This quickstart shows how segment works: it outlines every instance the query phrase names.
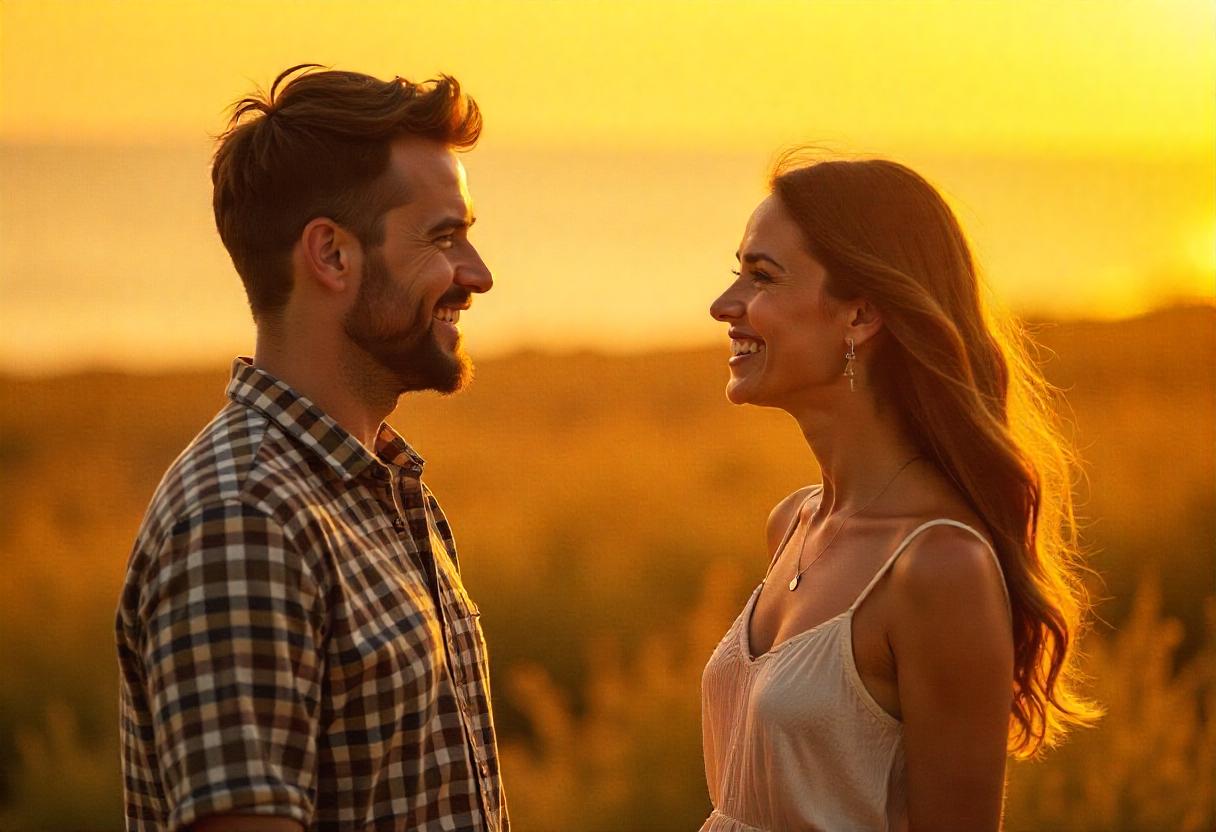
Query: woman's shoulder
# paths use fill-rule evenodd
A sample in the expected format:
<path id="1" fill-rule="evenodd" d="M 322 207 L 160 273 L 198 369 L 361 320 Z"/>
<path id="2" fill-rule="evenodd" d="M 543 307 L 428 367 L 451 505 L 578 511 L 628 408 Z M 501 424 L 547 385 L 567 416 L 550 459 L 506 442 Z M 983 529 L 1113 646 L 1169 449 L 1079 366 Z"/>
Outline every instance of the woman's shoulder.
<path id="1" fill-rule="evenodd" d="M 1008 596 L 1002 568 L 983 526 L 945 518 L 921 524 L 905 543 L 904 549 L 891 568 L 890 580 L 895 602 L 923 622 L 927 614 L 957 624 L 981 620 L 997 623 L 1008 620 Z"/>
<path id="2" fill-rule="evenodd" d="M 798 511 L 808 498 L 822 490 L 822 484 L 814 484 L 800 488 L 783 498 L 771 511 L 766 524 L 766 536 L 770 556 L 775 554 L 782 541 L 794 523 Z"/>
<path id="3" fill-rule="evenodd" d="M 965 496 L 943 477 L 931 475 L 916 483 L 908 499 L 890 519 L 907 534 L 897 545 L 902 551 L 892 569 L 902 573 L 927 571 L 931 573 L 949 568 L 954 562 L 969 562 L 979 566 L 999 564 L 994 556 L 993 536 L 984 521 Z"/>

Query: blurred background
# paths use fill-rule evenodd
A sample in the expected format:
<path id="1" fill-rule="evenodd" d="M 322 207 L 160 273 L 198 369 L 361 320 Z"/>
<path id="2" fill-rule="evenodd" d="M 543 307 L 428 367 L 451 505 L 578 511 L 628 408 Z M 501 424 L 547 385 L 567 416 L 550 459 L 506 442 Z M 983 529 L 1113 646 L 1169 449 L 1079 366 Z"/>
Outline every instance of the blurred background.
<path id="1" fill-rule="evenodd" d="M 773 503 L 819 475 L 795 424 L 782 414 L 726 404 L 726 334 L 706 310 L 727 282 L 742 229 L 778 151 L 807 142 L 844 155 L 884 155 L 915 167 L 948 195 L 984 267 L 992 305 L 1027 322 L 1087 468 L 1077 486 L 1098 618 L 1083 646 L 1094 695 L 1110 715 L 1041 761 L 1010 765 L 1009 830 L 1201 830 L 1216 827 L 1216 10 L 1207 0 L 1079 2 L 517 2 L 128 2 L 5 0 L 0 5 L 0 828 L 120 829 L 114 610 L 130 543 L 161 472 L 222 403 L 231 356 L 252 350 L 253 323 L 210 214 L 209 157 L 230 103 L 302 61 L 415 80 L 449 72 L 480 102 L 487 123 L 481 144 L 465 158 L 479 218 L 474 237 L 497 281 L 461 322 L 479 379 L 460 397 L 407 397 L 390 420 L 429 461 L 427 478 L 454 523 L 467 585 L 484 612 L 509 801 L 519 830 L 694 830 L 709 810 L 700 756 L 699 671 L 766 567 L 762 525 Z"/>

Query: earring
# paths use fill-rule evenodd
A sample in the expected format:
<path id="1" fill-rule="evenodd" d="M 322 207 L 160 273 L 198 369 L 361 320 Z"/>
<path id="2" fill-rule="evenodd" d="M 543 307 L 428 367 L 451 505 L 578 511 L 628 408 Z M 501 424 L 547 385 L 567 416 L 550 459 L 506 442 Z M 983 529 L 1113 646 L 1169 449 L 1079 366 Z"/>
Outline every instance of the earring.
<path id="1" fill-rule="evenodd" d="M 845 355 L 846 361 L 846 365 L 843 375 L 847 376 L 849 380 L 850 392 L 855 392 L 855 379 L 856 375 L 855 362 L 856 357 L 855 350 L 855 343 L 853 338 L 848 338 L 848 349 Z"/>

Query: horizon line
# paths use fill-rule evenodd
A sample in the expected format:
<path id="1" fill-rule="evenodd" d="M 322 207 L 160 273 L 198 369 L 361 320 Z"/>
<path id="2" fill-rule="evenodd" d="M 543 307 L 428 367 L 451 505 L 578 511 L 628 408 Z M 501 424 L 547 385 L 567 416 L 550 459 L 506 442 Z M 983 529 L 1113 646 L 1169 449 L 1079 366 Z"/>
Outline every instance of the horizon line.
<path id="1" fill-rule="evenodd" d="M 153 377 L 204 374 L 224 370 L 235 355 L 246 354 L 246 349 L 209 362 L 189 360 L 180 363 L 139 366 L 120 363 L 71 362 L 30 372 L 17 367 L 0 356 L 0 381 L 31 382 L 97 376 Z M 478 359 L 478 363 L 494 363 L 535 356 L 556 359 L 575 357 L 600 357 L 610 359 L 626 359 L 642 355 L 696 353 L 721 348 L 721 342 L 707 341 L 685 343 L 673 342 L 656 346 L 637 345 L 619 349 L 588 345 L 566 348 L 511 346 Z M 1194 296 L 1167 301 L 1146 310 L 1122 317 L 1066 316 L 1025 312 L 1013 315 L 1018 321 L 1032 327 L 1045 324 L 1118 326 L 1164 314 L 1203 310 L 1216 314 L 1216 297 Z"/>

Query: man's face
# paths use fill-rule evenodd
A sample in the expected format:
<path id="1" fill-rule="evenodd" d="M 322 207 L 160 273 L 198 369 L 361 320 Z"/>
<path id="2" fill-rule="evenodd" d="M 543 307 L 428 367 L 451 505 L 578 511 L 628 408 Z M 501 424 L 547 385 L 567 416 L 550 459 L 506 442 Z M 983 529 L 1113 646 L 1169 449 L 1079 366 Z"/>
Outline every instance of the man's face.
<path id="1" fill-rule="evenodd" d="M 464 350 L 456 320 L 470 304 L 472 294 L 486 292 L 492 287 L 492 276 L 467 237 L 474 218 L 464 170 L 454 151 L 434 141 L 411 139 L 395 142 L 392 148 L 389 174 L 405 185 L 409 201 L 385 212 L 383 245 L 365 252 L 362 279 L 357 296 L 343 323 L 348 338 L 400 381 L 400 392 L 429 389 L 449 394 L 461 388 L 471 376 L 472 364 Z"/>

